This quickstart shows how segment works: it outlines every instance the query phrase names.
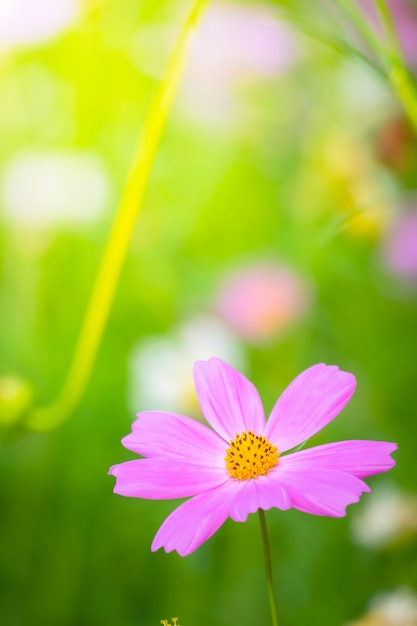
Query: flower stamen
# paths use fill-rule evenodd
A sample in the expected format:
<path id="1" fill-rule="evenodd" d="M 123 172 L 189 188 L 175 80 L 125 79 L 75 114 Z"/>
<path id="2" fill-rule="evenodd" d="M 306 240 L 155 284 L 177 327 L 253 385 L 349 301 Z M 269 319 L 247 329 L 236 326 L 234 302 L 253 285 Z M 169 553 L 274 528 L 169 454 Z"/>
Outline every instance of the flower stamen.
<path id="1" fill-rule="evenodd" d="M 252 431 L 236 433 L 236 438 L 230 442 L 230 446 L 227 450 L 225 459 L 227 469 L 231 477 L 240 480 L 248 479 L 267 474 L 270 469 L 277 465 L 279 459 L 278 448 L 274 446 L 262 435 L 257 435 Z"/>

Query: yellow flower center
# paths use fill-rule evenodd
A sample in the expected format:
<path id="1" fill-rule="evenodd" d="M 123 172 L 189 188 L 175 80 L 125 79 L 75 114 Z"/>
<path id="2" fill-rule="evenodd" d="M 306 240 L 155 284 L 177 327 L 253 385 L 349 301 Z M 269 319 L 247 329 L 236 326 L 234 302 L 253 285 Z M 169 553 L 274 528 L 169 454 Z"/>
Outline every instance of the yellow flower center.
<path id="1" fill-rule="evenodd" d="M 267 474 L 270 469 L 277 465 L 279 459 L 278 448 L 270 443 L 266 438 L 261 435 L 257 435 L 252 431 L 247 431 L 240 434 L 236 433 L 236 438 L 230 442 L 230 446 L 227 450 L 225 459 L 227 469 L 231 477 L 241 480 L 248 479 Z"/>
<path id="2" fill-rule="evenodd" d="M 181 625 L 177 624 L 179 618 L 178 617 L 175 617 L 171 618 L 174 626 L 179 626 Z M 170 622 L 167 621 L 169 620 L 162 620 L 159 622 L 165 626 L 171 626 Z"/>

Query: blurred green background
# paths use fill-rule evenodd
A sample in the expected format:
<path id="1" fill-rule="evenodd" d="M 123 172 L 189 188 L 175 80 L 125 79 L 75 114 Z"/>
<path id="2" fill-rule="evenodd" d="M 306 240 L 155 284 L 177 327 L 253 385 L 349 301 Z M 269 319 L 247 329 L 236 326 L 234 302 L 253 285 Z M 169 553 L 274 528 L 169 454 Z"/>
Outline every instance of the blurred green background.
<path id="1" fill-rule="evenodd" d="M 374 493 L 366 496 L 341 519 L 318 518 L 295 511 L 268 511 L 276 590 L 282 626 L 342 626 L 364 617 L 360 624 L 392 624 L 365 617 L 374 598 L 400 590 L 417 591 L 416 416 L 417 291 L 416 152 L 415 135 L 386 83 L 365 63 L 342 54 L 279 18 L 278 4 L 213 1 L 191 51 L 189 64 L 157 156 L 90 383 L 78 408 L 63 425 L 47 433 L 33 432 L 24 425 L 25 407 L 50 403 L 63 385 L 91 290 L 141 129 L 173 44 L 191 3 L 171 0 L 6 1 L 0 21 L 0 623 L 5 626 L 152 626 L 178 615 L 181 626 L 269 624 L 260 531 L 256 515 L 243 525 L 229 521 L 191 557 L 149 552 L 153 535 L 176 503 L 128 499 L 113 495 L 109 466 L 135 457 L 119 444 L 140 409 L 167 408 L 200 418 L 190 379 L 194 359 L 208 357 L 213 348 L 256 383 L 268 412 L 285 386 L 302 370 L 317 362 L 333 363 L 357 376 L 357 390 L 346 410 L 308 445 L 347 439 L 378 439 L 398 442 L 397 465 L 389 474 L 368 479 Z M 323 1 L 316 9 L 314 32 L 327 21 L 335 38 L 343 30 L 343 19 Z M 225 303 L 235 279 L 250 276 L 235 319 Z M 309 5 L 286 3 L 295 15 Z"/>

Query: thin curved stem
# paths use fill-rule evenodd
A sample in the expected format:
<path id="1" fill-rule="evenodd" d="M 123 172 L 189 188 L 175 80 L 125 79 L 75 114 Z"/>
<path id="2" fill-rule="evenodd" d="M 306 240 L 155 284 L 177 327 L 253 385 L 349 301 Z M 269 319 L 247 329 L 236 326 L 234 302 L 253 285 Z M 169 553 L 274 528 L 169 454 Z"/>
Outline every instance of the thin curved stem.
<path id="1" fill-rule="evenodd" d="M 292 23 L 305 35 L 329 47 L 334 49 L 337 53 L 349 55 L 355 57 L 368 66 L 376 73 L 385 78 L 385 74 L 382 69 L 365 54 L 353 46 L 346 40 L 326 32 L 320 30 L 303 18 L 289 11 L 280 10 L 279 14 L 282 19 Z"/>
<path id="2" fill-rule="evenodd" d="M 404 66 L 399 65 L 391 69 L 388 76 L 392 86 L 404 108 L 417 134 L 417 87 L 415 82 L 409 72 Z"/>
<path id="3" fill-rule="evenodd" d="M 38 430 L 48 430 L 62 423 L 72 412 L 80 402 L 90 378 L 114 297 L 122 267 L 141 205 L 156 152 L 183 72 L 192 35 L 210 0 L 196 0 L 194 5 L 185 22 L 169 62 L 166 76 L 160 85 L 151 106 L 144 129 L 110 234 L 103 254 L 67 377 L 59 394 L 55 401 L 45 407 L 35 408 L 28 416 L 26 422 L 29 427 Z"/>
<path id="4" fill-rule="evenodd" d="M 265 512 L 261 509 L 258 510 L 259 516 L 264 550 L 265 560 L 266 581 L 269 604 L 270 604 L 271 618 L 272 626 L 278 626 L 277 608 L 276 603 L 273 586 L 272 570 L 272 566 L 269 542 L 265 516 Z"/>
<path id="5" fill-rule="evenodd" d="M 389 61 L 388 78 L 392 86 L 409 117 L 416 131 L 417 131 L 417 86 L 407 67 L 396 29 L 394 21 L 389 8 L 385 0 L 374 0 L 381 22 L 385 32 L 388 44 L 388 57 Z"/>
<path id="6" fill-rule="evenodd" d="M 361 10 L 352 0 L 337 0 L 338 4 L 350 20 L 374 54 L 381 60 L 384 61 L 385 57 L 385 50 L 384 46 L 381 42 Z"/>
<path id="7" fill-rule="evenodd" d="M 388 6 L 385 0 L 374 0 L 375 5 L 382 25 L 389 43 L 391 57 L 397 60 L 403 60 L 403 54 L 396 30 L 395 24 Z"/>
<path id="8" fill-rule="evenodd" d="M 417 86 L 406 65 L 398 39 L 393 19 L 385 0 L 374 0 L 382 25 L 387 36 L 387 45 L 379 38 L 362 11 L 353 0 L 337 0 L 338 4 L 354 25 L 383 67 L 386 78 L 390 84 L 417 132 Z"/>

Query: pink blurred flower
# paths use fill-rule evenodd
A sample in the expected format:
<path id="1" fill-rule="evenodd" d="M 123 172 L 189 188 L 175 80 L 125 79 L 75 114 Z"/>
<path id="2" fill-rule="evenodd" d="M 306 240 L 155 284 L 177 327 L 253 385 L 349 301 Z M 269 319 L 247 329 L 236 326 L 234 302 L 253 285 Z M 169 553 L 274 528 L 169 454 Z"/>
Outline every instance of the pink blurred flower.
<path id="1" fill-rule="evenodd" d="M 413 65 L 417 63 L 417 11 L 415 3 L 405 0 L 388 0 L 388 5 L 391 11 L 395 23 L 402 48 L 406 59 Z"/>
<path id="2" fill-rule="evenodd" d="M 237 270 L 225 278 L 220 288 L 216 301 L 215 308 L 220 317 L 240 336 L 254 343 L 260 343 L 273 339 L 288 328 L 290 324 L 303 316 L 309 309 L 311 302 L 311 290 L 306 280 L 293 271 L 276 263 L 261 262 L 251 266 Z"/>
<path id="3" fill-rule="evenodd" d="M 295 45 L 290 31 L 269 6 L 265 4 L 243 6 L 227 3 L 219 4 L 210 8 L 198 34 L 194 49 L 190 61 L 192 70 L 199 71 L 204 69 L 210 78 L 214 73 L 221 72 L 215 78 L 228 84 L 241 81 L 249 80 L 255 76 L 273 76 L 282 71 L 292 64 L 295 53 Z"/>
<path id="4" fill-rule="evenodd" d="M 182 556 L 190 554 L 213 535 L 229 517 L 238 522 L 246 521 L 248 514 L 274 507 L 285 510 L 292 507 L 316 515 L 338 517 L 345 515 L 347 505 L 358 501 L 362 493 L 371 491 L 362 478 L 389 470 L 395 463 L 389 455 L 398 447 L 393 443 L 354 440 L 323 445 L 285 455 L 287 451 L 302 443 L 332 421 L 348 402 L 355 388 L 355 377 L 334 367 L 318 364 L 301 373 L 282 394 L 266 422 L 260 398 L 254 386 L 242 375 L 217 357 L 205 361 L 196 361 L 194 368 L 194 379 L 201 409 L 212 429 L 185 416 L 159 411 L 146 411 L 138 414 L 131 433 L 121 441 L 126 448 L 146 457 L 113 466 L 108 472 L 116 477 L 115 493 L 126 496 L 153 499 L 191 498 L 182 504 L 163 522 L 152 543 L 152 552 L 164 546 L 166 553 L 175 550 Z"/>
<path id="5" fill-rule="evenodd" d="M 406 280 L 413 281 L 417 281 L 417 211 L 415 208 L 406 210 L 398 215 L 396 219 L 391 225 L 386 235 L 382 251 L 384 263 L 389 271 L 397 276 Z"/>
<path id="6" fill-rule="evenodd" d="M 416 44 L 417 38 L 417 10 L 415 4 L 409 0 L 386 0 L 392 15 L 403 52 L 406 59 L 411 65 L 417 64 L 417 48 Z M 362 7 L 370 17 L 373 22 L 379 26 L 379 21 L 376 15 L 375 8 L 373 0 L 361 0 Z"/>
<path id="7" fill-rule="evenodd" d="M 0 48 L 11 48 L 21 46 L 37 44 L 55 36 L 72 24 L 80 13 L 80 5 L 79 0 L 2 0 L 0 8 Z"/>
<path id="8" fill-rule="evenodd" d="M 247 5 L 238 5 L 225 2 L 210 7 L 196 37 L 185 75 L 183 88 L 185 97 L 183 103 L 191 113 L 195 112 L 199 118 L 205 118 L 209 120 L 230 119 L 235 109 L 234 95 L 238 87 L 282 74 L 293 64 L 298 55 L 293 36 L 287 25 L 280 20 L 276 12 L 267 4 Z"/>

